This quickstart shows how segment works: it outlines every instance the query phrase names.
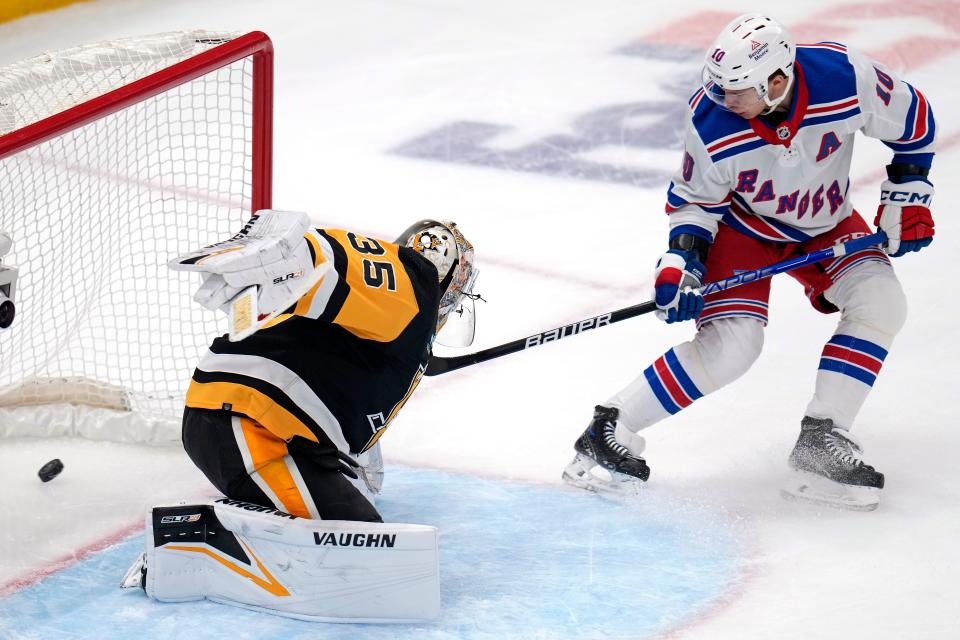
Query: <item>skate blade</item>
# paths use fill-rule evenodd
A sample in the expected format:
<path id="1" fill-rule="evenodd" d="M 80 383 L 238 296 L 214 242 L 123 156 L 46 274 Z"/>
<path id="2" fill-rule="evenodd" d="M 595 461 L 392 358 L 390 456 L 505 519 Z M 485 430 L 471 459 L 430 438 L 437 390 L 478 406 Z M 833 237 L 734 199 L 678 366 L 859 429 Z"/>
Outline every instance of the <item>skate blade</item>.
<path id="1" fill-rule="evenodd" d="M 591 459 L 578 453 L 562 472 L 562 479 L 568 484 L 574 487 L 602 494 L 621 496 L 639 495 L 643 488 L 644 482 L 631 476 L 609 471 L 598 465 Z"/>
<path id="2" fill-rule="evenodd" d="M 145 562 L 145 554 L 141 553 L 127 571 L 124 576 L 120 584 L 120 588 L 141 588 L 143 585 L 143 576 L 142 572 Z"/>
<path id="3" fill-rule="evenodd" d="M 794 471 L 793 476 L 784 486 L 781 490 L 781 495 L 785 500 L 806 502 L 819 505 L 842 509 L 861 511 L 872 511 L 876 509 L 880 500 L 880 490 L 875 488 L 845 485 L 812 473 L 801 471 Z"/>

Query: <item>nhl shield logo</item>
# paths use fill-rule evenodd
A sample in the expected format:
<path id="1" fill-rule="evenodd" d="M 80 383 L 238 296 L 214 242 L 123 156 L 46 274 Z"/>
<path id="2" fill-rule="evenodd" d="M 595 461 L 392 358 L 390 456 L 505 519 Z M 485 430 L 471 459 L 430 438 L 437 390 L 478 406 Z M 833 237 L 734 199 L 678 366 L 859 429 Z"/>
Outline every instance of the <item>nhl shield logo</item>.
<path id="1" fill-rule="evenodd" d="M 777 136 L 780 138 L 778 139 L 785 140 L 791 137 L 791 131 L 787 125 L 780 125 L 776 130 Z"/>

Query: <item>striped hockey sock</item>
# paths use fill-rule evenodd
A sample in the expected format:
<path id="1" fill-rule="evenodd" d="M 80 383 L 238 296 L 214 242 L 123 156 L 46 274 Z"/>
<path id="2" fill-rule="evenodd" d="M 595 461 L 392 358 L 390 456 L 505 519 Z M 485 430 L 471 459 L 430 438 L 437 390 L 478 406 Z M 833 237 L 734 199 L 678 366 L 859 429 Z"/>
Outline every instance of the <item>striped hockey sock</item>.
<path id="1" fill-rule="evenodd" d="M 822 352 L 817 374 L 815 395 L 807 409 L 807 415 L 819 418 L 831 418 L 837 426 L 849 429 L 879 374 L 889 346 L 844 333 L 837 332 L 826 344 Z"/>
<path id="2" fill-rule="evenodd" d="M 607 405 L 620 408 L 620 422 L 633 431 L 645 428 L 689 406 L 698 399 L 732 382 L 748 370 L 761 351 L 763 340 L 763 323 L 755 319 L 743 317 L 714 320 L 702 326 L 693 340 L 677 345 L 658 358 L 630 385 L 608 400 Z"/>
<path id="3" fill-rule="evenodd" d="M 690 405 L 704 395 L 694 383 L 680 362 L 674 349 L 670 349 L 644 371 L 643 375 L 664 411 L 671 415 Z"/>
<path id="4" fill-rule="evenodd" d="M 658 358 L 630 385 L 608 401 L 607 405 L 621 408 L 620 422 L 633 431 L 642 429 L 682 410 L 713 389 L 711 385 L 703 388 L 691 377 L 689 368 L 691 358 L 682 356 L 690 353 L 690 342 L 672 348 Z"/>

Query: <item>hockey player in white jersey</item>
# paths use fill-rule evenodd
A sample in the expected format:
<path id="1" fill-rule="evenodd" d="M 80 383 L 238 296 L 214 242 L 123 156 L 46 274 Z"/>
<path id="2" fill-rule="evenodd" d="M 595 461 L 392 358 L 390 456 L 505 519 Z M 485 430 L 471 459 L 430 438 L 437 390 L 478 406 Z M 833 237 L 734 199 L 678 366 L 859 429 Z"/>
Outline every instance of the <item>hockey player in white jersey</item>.
<path id="1" fill-rule="evenodd" d="M 823 313 L 841 312 L 836 331 L 823 348 L 816 381 L 789 464 L 796 474 L 783 496 L 866 510 L 876 508 L 885 477 L 864 461 L 861 449 L 849 431 L 906 316 L 906 299 L 889 260 L 930 245 L 935 231 L 930 209 L 934 189 L 928 177 L 933 157 L 936 124 L 926 96 L 888 69 L 841 44 L 830 42 L 797 46 L 784 26 L 757 13 L 731 21 L 707 52 L 700 87 L 690 98 L 682 163 L 668 189 L 669 249 L 658 261 L 655 274 L 656 314 L 668 323 L 696 319 L 696 337 L 669 350 L 632 383 L 596 408 L 592 422 L 575 444 L 577 455 L 563 475 L 567 481 L 590 490 L 647 480 L 650 470 L 641 455 L 645 440 L 637 433 L 742 376 L 759 356 L 768 319 L 769 278 L 704 296 L 696 290 L 706 279 L 718 280 L 873 232 L 848 199 L 850 167 L 856 131 L 880 140 L 893 151 L 874 224 L 888 235 L 887 245 L 794 270 L 813 307 Z"/>

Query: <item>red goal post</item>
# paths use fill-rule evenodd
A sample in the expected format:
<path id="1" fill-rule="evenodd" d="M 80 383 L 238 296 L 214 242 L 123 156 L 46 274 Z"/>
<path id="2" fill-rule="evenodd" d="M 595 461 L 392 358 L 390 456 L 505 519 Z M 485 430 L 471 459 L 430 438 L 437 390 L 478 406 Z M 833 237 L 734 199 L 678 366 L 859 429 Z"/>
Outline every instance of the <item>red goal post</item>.
<path id="1" fill-rule="evenodd" d="M 0 159 L 65 133 L 136 103 L 183 84 L 249 56 L 253 63 L 253 127 L 252 154 L 254 159 L 252 189 L 253 212 L 271 206 L 272 164 L 273 45 L 268 36 L 263 32 L 255 31 L 243 35 L 155 73 L 0 137 Z"/>
<path id="2" fill-rule="evenodd" d="M 272 41 L 262 32 L 242 34 L 190 31 L 122 39 L 52 52 L 0 68 L 0 229 L 13 237 L 13 250 L 3 261 L 19 268 L 16 321 L 0 334 L 0 435 L 74 434 L 121 441 L 176 440 L 184 391 L 195 363 L 213 336 L 223 331 L 223 319 L 191 302 L 199 280 L 167 270 L 166 262 L 177 254 L 231 235 L 253 211 L 271 206 L 273 53 Z"/>

